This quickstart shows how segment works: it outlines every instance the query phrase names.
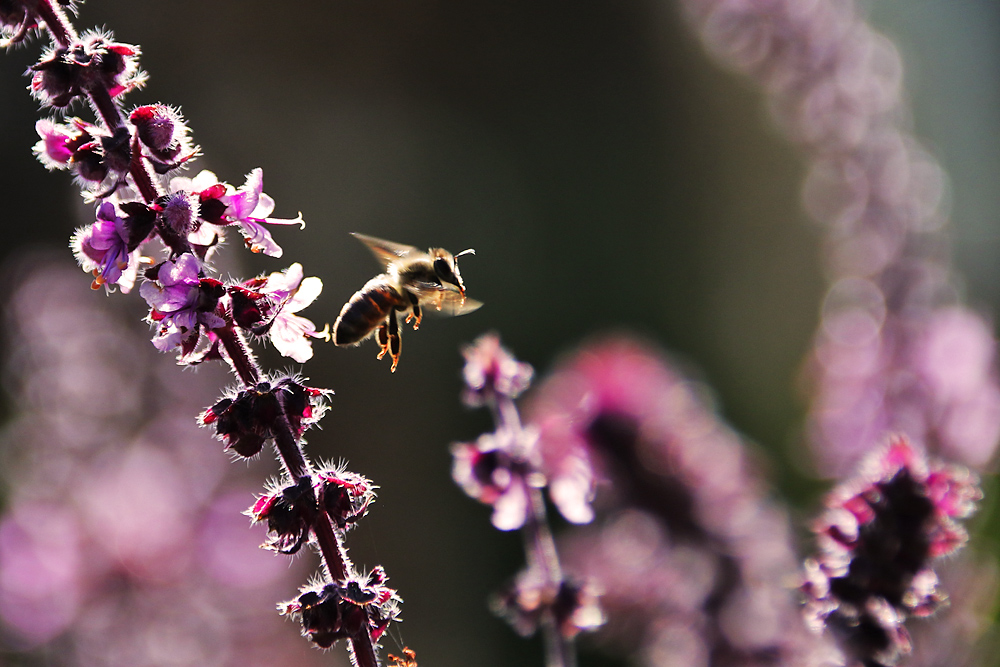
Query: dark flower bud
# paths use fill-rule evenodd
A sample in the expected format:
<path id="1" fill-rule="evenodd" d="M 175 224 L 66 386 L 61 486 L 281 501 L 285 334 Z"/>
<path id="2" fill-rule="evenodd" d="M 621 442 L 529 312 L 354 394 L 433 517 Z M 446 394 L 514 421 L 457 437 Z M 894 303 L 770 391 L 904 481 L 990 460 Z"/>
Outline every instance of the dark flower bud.
<path id="1" fill-rule="evenodd" d="M 157 168 L 157 173 L 164 173 L 176 167 L 196 154 L 197 149 L 191 146 L 188 136 L 189 129 L 177 109 L 161 104 L 139 106 L 130 113 L 130 120 L 135 126 L 138 139 L 146 147 L 149 157 Z"/>
<path id="2" fill-rule="evenodd" d="M 39 24 L 34 9 L 36 2 L 24 0 L 1 0 L 0 5 L 0 36 L 10 35 L 4 39 L 0 40 L 0 47 L 9 47 L 22 41 L 29 32 Z"/>
<path id="3" fill-rule="evenodd" d="M 197 213 L 197 202 L 192 194 L 182 190 L 177 190 L 159 198 L 155 204 L 159 215 L 159 226 L 170 230 L 172 234 L 185 240 L 188 234 L 194 230 Z"/>
<path id="4" fill-rule="evenodd" d="M 229 287 L 228 291 L 232 304 L 233 321 L 240 327 L 248 330 L 257 335 L 263 335 L 267 330 L 270 320 L 270 314 L 276 304 L 264 294 L 251 291 L 241 286 L 235 285 Z"/>
<path id="5" fill-rule="evenodd" d="M 338 528 L 343 530 L 352 525 L 366 514 L 370 505 L 376 499 L 375 488 L 371 481 L 361 475 L 344 470 L 335 469 L 316 473 L 319 501 L 320 506 Z"/>
<path id="6" fill-rule="evenodd" d="M 154 229 L 156 218 L 156 212 L 147 205 L 141 202 L 127 202 L 120 205 L 121 210 L 125 213 L 125 226 L 127 233 L 127 247 L 130 252 L 137 249 L 141 243 L 147 239 Z"/>
<path id="7" fill-rule="evenodd" d="M 290 377 L 280 380 L 275 386 L 275 392 L 296 437 L 301 436 L 306 429 L 320 419 L 325 409 L 322 399 L 332 392 L 305 386 Z"/>
<path id="8" fill-rule="evenodd" d="M 226 187 L 222 184 L 218 183 L 198 193 L 199 197 L 199 217 L 203 220 L 212 224 L 223 226 L 230 224 L 224 217 L 227 205 L 221 198 L 226 195 Z"/>
<path id="9" fill-rule="evenodd" d="M 243 457 L 250 458 L 257 455 L 262 449 L 264 444 L 272 435 L 271 427 L 281 409 L 267 383 L 261 383 L 268 388 L 263 391 L 261 386 L 240 392 L 236 397 L 223 399 L 203 413 L 200 420 L 203 425 L 215 424 L 216 436 L 224 442 L 226 449 L 231 450 Z"/>
<path id="10" fill-rule="evenodd" d="M 254 505 L 247 513 L 253 519 L 254 523 L 267 522 L 269 537 L 263 547 L 285 554 L 296 554 L 308 539 L 312 528 L 318 516 L 317 502 L 310 476 L 302 476 L 296 483 L 260 497 Z"/>
<path id="11" fill-rule="evenodd" d="M 109 34 L 89 31 L 68 47 L 58 47 L 47 52 L 38 63 L 31 68 L 33 72 L 31 87 L 32 94 L 44 105 L 63 108 L 72 103 L 75 98 L 93 90 L 104 89 L 113 97 L 140 86 L 145 82 L 145 75 L 138 70 L 139 47 L 114 42 Z"/>
<path id="12" fill-rule="evenodd" d="M 98 183 L 103 181 L 108 175 L 109 171 L 99 143 L 93 142 L 82 146 L 73 153 L 72 162 L 76 174 L 84 180 Z"/>
<path id="13" fill-rule="evenodd" d="M 370 635 L 372 642 L 377 641 L 391 622 L 398 616 L 398 605 L 399 599 L 394 590 L 386 586 L 387 578 L 382 567 L 376 567 L 370 574 L 357 576 L 342 582 L 331 582 L 318 589 L 306 589 L 294 600 L 278 605 L 281 613 L 299 620 L 302 626 L 302 633 L 320 648 L 330 648 L 336 641 L 365 634 Z"/>
<path id="14" fill-rule="evenodd" d="M 201 415 L 200 424 L 207 426 L 214 423 L 217 437 L 224 442 L 227 448 L 246 458 L 256 456 L 266 442 L 274 437 L 276 429 L 281 428 L 280 419 L 286 418 L 297 438 L 304 430 L 321 418 L 324 407 L 321 401 L 327 392 L 302 385 L 292 378 L 286 377 L 274 382 L 264 381 L 252 388 L 243 390 L 232 396 L 224 398 Z"/>
<path id="15" fill-rule="evenodd" d="M 131 122 L 136 126 L 137 135 L 141 142 L 151 149 L 157 151 L 163 151 L 168 149 L 175 143 L 176 119 L 175 115 L 170 108 L 162 105 L 148 105 L 138 107 L 131 112 L 130 117 Z"/>
<path id="16" fill-rule="evenodd" d="M 123 174 L 128 171 L 131 161 L 131 136 L 127 128 L 119 127 L 112 136 L 101 137 L 100 144 L 104 162 L 108 169 L 114 173 Z"/>

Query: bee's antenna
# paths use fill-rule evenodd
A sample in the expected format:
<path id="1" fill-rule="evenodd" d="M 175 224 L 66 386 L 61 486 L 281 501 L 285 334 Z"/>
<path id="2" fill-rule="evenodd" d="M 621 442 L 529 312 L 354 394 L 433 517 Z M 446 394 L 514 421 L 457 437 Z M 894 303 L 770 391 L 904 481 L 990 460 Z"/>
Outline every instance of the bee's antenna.
<path id="1" fill-rule="evenodd" d="M 471 255 L 475 255 L 476 254 L 474 249 L 470 248 L 463 251 L 453 256 L 456 258 L 456 259 L 461 256 L 469 254 Z"/>

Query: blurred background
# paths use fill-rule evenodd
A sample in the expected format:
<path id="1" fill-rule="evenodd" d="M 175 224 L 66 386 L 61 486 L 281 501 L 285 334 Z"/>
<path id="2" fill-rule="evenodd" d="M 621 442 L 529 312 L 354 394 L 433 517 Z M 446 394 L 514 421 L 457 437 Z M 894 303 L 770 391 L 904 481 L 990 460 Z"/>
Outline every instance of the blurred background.
<path id="1" fill-rule="evenodd" d="M 673 2 L 518 1 L 491 4 L 438 0 L 354 0 L 296 3 L 292 12 L 259 0 L 145 3 L 95 0 L 81 7 L 77 27 L 108 26 L 120 40 L 141 45 L 150 83 L 127 103 L 164 102 L 181 106 L 205 155 L 197 164 L 236 186 L 258 165 L 280 218 L 302 213 L 308 227 L 274 232 L 286 255 L 280 261 L 228 250 L 236 276 L 278 270 L 297 260 L 325 282 L 323 296 L 304 313 L 318 323 L 333 322 L 344 302 L 379 270 L 366 249 L 347 234 L 355 231 L 421 247 L 476 248 L 460 265 L 470 296 L 487 304 L 472 315 L 452 320 L 427 318 L 419 332 L 405 331 L 400 367 L 393 376 L 372 342 L 347 351 L 320 344 L 306 371 L 313 384 L 335 390 L 330 412 L 308 442 L 312 457 L 341 460 L 382 486 L 377 505 L 348 541 L 358 565 L 383 564 L 404 599 L 402 637 L 425 665 L 542 664 L 540 644 L 523 641 L 487 610 L 486 597 L 522 564 L 521 540 L 491 528 L 488 509 L 469 500 L 451 481 L 449 444 L 491 429 L 487 417 L 459 406 L 461 345 L 492 329 L 540 374 L 582 341 L 601 333 L 627 329 L 670 351 L 690 373 L 712 387 L 721 415 L 761 449 L 776 486 L 801 521 L 812 515 L 827 483 L 813 479 L 801 434 L 805 404 L 800 374 L 825 286 L 819 261 L 819 233 L 799 204 L 804 162 L 769 121 L 759 89 L 709 60 Z M 891 37 L 903 53 L 916 133 L 949 173 L 955 259 L 970 303 L 994 313 L 1000 311 L 1000 187 L 1000 5 L 989 0 L 880 0 L 869 7 L 871 23 Z M 2 250 L 9 285 L 45 256 L 73 266 L 66 239 L 84 219 L 76 189 L 65 174 L 47 174 L 30 153 L 37 111 L 21 74 L 38 56 L 37 42 L 0 58 L 0 181 L 8 239 Z M 24 657 L 25 639 L 0 633 L 10 664 L 73 664 L 54 649 Z M 273 464 L 228 466 L 247 490 L 246 507 Z M 980 550 L 997 552 L 989 502 L 978 516 Z M 120 316 L 146 338 L 138 295 L 131 295 L 132 312 Z M 4 470 L 15 471 L 17 441 L 7 433 Z M 273 600 L 290 598 L 312 565 L 300 558 L 301 576 Z M 343 651 L 311 655 L 317 664 L 344 664 Z M 221 446 L 204 438 L 213 461 L 226 462 Z M 0 481 L 0 509 L 18 480 Z M 586 665 L 620 664 L 607 657 L 586 655 Z M 263 359 L 274 370 L 289 364 L 270 352 Z M 15 399 L 8 394 L 6 421 L 16 418 Z"/>

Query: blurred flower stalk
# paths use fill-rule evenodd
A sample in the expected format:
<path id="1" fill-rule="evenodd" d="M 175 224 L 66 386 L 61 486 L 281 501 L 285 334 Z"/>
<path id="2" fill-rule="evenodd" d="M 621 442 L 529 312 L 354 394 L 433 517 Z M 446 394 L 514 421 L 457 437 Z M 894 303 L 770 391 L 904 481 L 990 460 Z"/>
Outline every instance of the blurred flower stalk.
<path id="1" fill-rule="evenodd" d="M 808 436 L 821 474 L 848 479 L 830 496 L 828 513 L 816 527 L 822 552 L 817 565 L 826 581 L 807 585 L 813 612 L 818 599 L 828 606 L 818 616 L 839 631 L 848 656 L 866 665 L 895 664 L 911 647 L 904 623 L 908 617 L 929 615 L 939 596 L 931 559 L 953 552 L 966 538 L 952 520 L 968 515 L 978 494 L 976 477 L 957 464 L 981 470 L 994 458 L 1000 433 L 1000 388 L 997 383 L 996 344 L 991 327 L 982 316 L 960 303 L 949 261 L 942 169 L 908 130 L 901 58 L 891 41 L 868 26 L 855 2 L 684 0 L 692 22 L 708 49 L 727 65 L 750 76 L 762 87 L 778 124 L 809 159 L 803 197 L 807 210 L 825 228 L 825 271 L 830 282 L 810 360 L 812 391 Z"/>
<path id="2" fill-rule="evenodd" d="M 551 494 L 558 483 L 551 474 L 538 446 L 538 433 L 533 429 L 525 428 L 514 400 L 529 386 L 534 371 L 530 365 L 520 362 L 501 346 L 497 335 L 487 334 L 465 349 L 464 388 L 463 402 L 469 407 L 487 407 L 494 417 L 496 431 L 480 436 L 476 443 L 461 443 L 453 446 L 453 478 L 469 496 L 493 507 L 492 524 L 500 530 L 523 530 L 527 567 L 494 602 L 495 611 L 508 619 L 520 635 L 529 636 L 542 628 L 545 637 L 547 665 L 551 667 L 571 667 L 576 665 L 576 654 L 572 641 L 580 632 L 594 629 L 604 621 L 596 601 L 596 591 L 586 582 L 576 581 L 564 575 L 547 516 L 542 490 L 548 486 Z"/>
<path id="3" fill-rule="evenodd" d="M 768 499 L 741 442 L 699 397 L 697 386 L 674 371 L 660 354 L 634 341 L 619 339 L 586 346 L 553 372 L 528 401 L 528 455 L 511 456 L 516 447 L 493 433 L 456 450 L 456 478 L 470 494 L 494 506 L 493 524 L 504 530 L 524 521 L 524 489 L 545 486 L 565 519 L 589 526 L 570 533 L 562 548 L 564 570 L 600 591 L 608 621 L 601 635 L 646 665 L 855 665 L 881 667 L 899 664 L 919 645 L 911 664 L 961 664 L 977 627 L 931 630 L 970 613 L 934 614 L 949 599 L 939 582 L 938 567 L 968 541 L 959 520 L 969 517 L 981 496 L 975 472 L 993 460 L 1000 433 L 1000 404 L 994 335 L 983 317 L 962 304 L 949 265 L 942 169 L 907 130 L 900 57 L 892 42 L 872 29 L 851 0 L 682 0 L 690 21 L 711 54 L 759 83 L 780 127 L 809 159 L 803 200 L 810 214 L 825 227 L 824 266 L 830 283 L 810 359 L 811 405 L 807 434 L 820 473 L 843 480 L 827 498 L 827 510 L 813 526 L 819 550 L 798 576 L 806 624 L 789 590 L 796 559 L 785 514 Z M 950 638 L 951 654 L 912 638 L 906 626 L 917 617 L 921 633 Z M 992 572 L 980 569 L 984 591 L 996 590 Z M 977 576 L 975 564 L 957 560 L 955 569 Z M 466 370 L 484 365 L 468 352 Z M 512 460 L 531 471 L 512 474 Z M 489 338 L 472 349 L 493 349 Z"/>
<path id="4" fill-rule="evenodd" d="M 304 432 L 321 419 L 329 391 L 306 386 L 304 377 L 289 374 L 267 375 L 260 367 L 247 341 L 267 338 L 281 354 L 301 363 L 312 357 L 311 339 L 329 337 L 297 313 L 318 297 L 323 284 L 295 262 L 283 271 L 242 281 L 222 279 L 212 265 L 213 255 L 228 232 L 240 233 L 250 251 L 277 258 L 283 254 L 268 228 L 273 225 L 304 225 L 300 215 L 292 219 L 271 217 L 276 204 L 263 190 L 262 169 L 252 169 L 241 187 L 232 187 L 205 170 L 193 178 L 172 176 L 200 154 L 178 109 L 160 103 L 124 110 L 122 96 L 147 82 L 138 62 L 140 47 L 116 41 L 110 32 L 89 31 L 78 35 L 65 13 L 74 5 L 54 0 L 15 0 L 0 3 L 0 35 L 8 48 L 36 33 L 46 33 L 52 42 L 30 70 L 30 92 L 43 108 L 56 114 L 37 123 L 36 157 L 49 169 L 70 171 L 95 211 L 95 222 L 78 230 L 70 243 L 81 267 L 93 276 L 92 289 L 128 292 L 135 286 L 149 307 L 147 319 L 154 329 L 153 345 L 162 352 L 175 352 L 182 367 L 223 360 L 236 378 L 236 385 L 200 415 L 200 424 L 212 428 L 234 458 L 253 458 L 272 443 L 284 470 L 247 513 L 268 529 L 267 548 L 292 556 L 308 543 L 322 556 L 323 568 L 294 600 L 279 605 L 281 612 L 301 622 L 303 634 L 322 649 L 346 639 L 356 666 L 378 667 L 377 641 L 397 615 L 399 599 L 381 567 L 359 574 L 348 557 L 344 536 L 374 501 L 374 485 L 363 477 L 334 466 L 313 467 L 302 449 Z M 152 457 L 147 468 L 127 468 L 136 483 L 151 476 L 167 488 L 155 508 L 161 513 L 130 520 L 131 530 L 111 540 L 118 549 L 139 549 L 155 535 L 167 540 L 171 526 L 196 505 L 169 483 L 168 472 Z M 73 106 L 89 105 L 96 122 L 64 115 Z M 71 550 L 73 524 L 67 517 L 67 531 L 57 547 Z M 158 561 L 136 558 L 135 567 L 156 567 Z M 19 563 L 17 549 L 0 554 Z M 21 576 L 25 572 L 7 566 L 3 573 Z M 126 519 L 135 507 L 123 498 Z M 87 387 L 105 385 L 74 376 Z M 152 534 L 140 538 L 138 523 Z M 132 407 L 141 414 L 148 406 L 137 404 Z M 77 603 L 70 597 L 65 610 Z"/>

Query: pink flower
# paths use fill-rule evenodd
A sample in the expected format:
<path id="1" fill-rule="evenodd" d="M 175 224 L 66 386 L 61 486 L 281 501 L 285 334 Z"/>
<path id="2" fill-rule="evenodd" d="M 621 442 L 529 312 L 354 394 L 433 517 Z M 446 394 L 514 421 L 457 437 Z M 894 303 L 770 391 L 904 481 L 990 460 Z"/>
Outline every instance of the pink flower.
<path id="1" fill-rule="evenodd" d="M 532 476 L 532 468 L 526 460 L 515 452 L 515 445 L 508 434 L 483 434 L 475 443 L 459 443 L 452 447 L 453 460 L 452 475 L 455 482 L 472 498 L 493 507 L 492 523 L 499 530 L 507 531 L 521 528 L 527 519 L 530 506 L 530 490 L 529 480 Z"/>
<path id="2" fill-rule="evenodd" d="M 41 140 L 34 145 L 33 151 L 40 162 L 49 170 L 62 169 L 68 167 L 74 151 L 69 144 L 76 139 L 79 133 L 71 133 L 67 126 L 56 123 L 50 119 L 42 119 L 36 122 L 35 129 Z"/>
<path id="3" fill-rule="evenodd" d="M 275 201 L 262 191 L 262 170 L 256 167 L 246 178 L 245 184 L 234 192 L 223 195 L 219 200 L 226 205 L 224 217 L 227 222 L 238 224 L 249 248 L 253 251 L 273 257 L 280 257 L 283 251 L 272 238 L 269 232 L 262 224 L 294 225 L 305 226 L 300 214 L 296 219 L 281 219 L 268 217 L 275 207 Z"/>
<path id="4" fill-rule="evenodd" d="M 312 321 L 295 314 L 308 306 L 318 297 L 322 290 L 322 281 L 314 276 L 304 278 L 302 264 L 294 263 L 284 271 L 271 273 L 258 292 L 271 296 L 279 302 L 278 312 L 274 317 L 268 330 L 268 336 L 275 348 L 283 355 L 303 364 L 314 355 L 310 338 L 328 339 L 326 332 L 317 332 L 315 325 Z"/>
<path id="5" fill-rule="evenodd" d="M 495 334 L 487 334 L 480 337 L 471 345 L 465 347 L 462 352 L 466 361 L 463 372 L 466 389 L 463 395 L 464 402 L 471 407 L 478 407 L 486 404 L 498 394 L 516 399 L 530 385 L 533 374 L 531 365 L 519 361 L 508 351 L 500 345 L 500 337 Z"/>

